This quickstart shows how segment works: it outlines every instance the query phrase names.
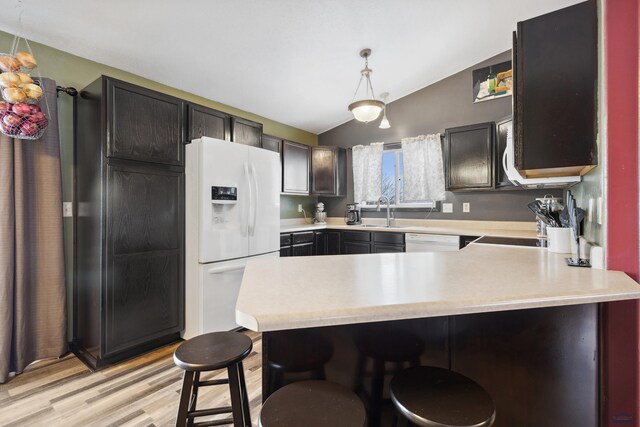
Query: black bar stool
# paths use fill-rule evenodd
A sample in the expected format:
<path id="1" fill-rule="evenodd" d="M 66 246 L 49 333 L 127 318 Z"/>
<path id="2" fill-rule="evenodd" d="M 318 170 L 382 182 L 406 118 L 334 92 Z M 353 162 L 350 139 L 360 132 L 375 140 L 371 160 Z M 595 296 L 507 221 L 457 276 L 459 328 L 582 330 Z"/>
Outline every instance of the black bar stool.
<path id="1" fill-rule="evenodd" d="M 312 330 L 302 330 L 280 331 L 271 333 L 267 345 L 270 349 L 267 360 L 269 371 L 269 390 L 275 390 L 291 382 L 291 377 L 298 381 L 315 379 L 322 380 L 326 379 L 325 370 L 325 365 L 331 358 L 333 354 L 333 345 L 322 334 Z M 306 378 L 300 378 L 300 374 L 306 374 Z"/>
<path id="2" fill-rule="evenodd" d="M 310 380 L 292 383 L 277 390 L 264 402 L 259 419 L 259 427 L 366 427 L 366 414 L 363 403 L 355 393 L 343 386 L 332 382 L 320 380 Z"/>
<path id="3" fill-rule="evenodd" d="M 425 344 L 421 339 L 412 333 L 399 328 L 381 330 L 375 325 L 363 326 L 355 338 L 355 343 L 359 353 L 356 380 L 356 391 L 367 400 L 369 409 L 369 427 L 379 427 L 381 423 L 383 401 L 384 403 L 385 377 L 390 373 L 396 373 L 409 366 L 420 366 L 420 357 L 424 350 Z M 371 394 L 367 394 L 365 388 L 365 376 L 367 376 L 367 366 L 370 359 L 373 363 L 371 374 Z M 390 370 L 387 370 L 387 365 L 390 365 Z"/>
<path id="4" fill-rule="evenodd" d="M 421 427 L 489 427 L 493 425 L 496 415 L 494 403 L 490 395 L 478 384 L 465 376 L 449 370 L 433 367 L 421 366 L 403 370 L 395 375 L 390 384 L 390 390 L 391 398 L 396 408 L 407 420 Z"/>
<path id="5" fill-rule="evenodd" d="M 195 337 L 182 343 L 176 350 L 174 354 L 174 363 L 179 367 L 185 370 L 176 424 L 180 427 L 189 426 L 215 426 L 232 424 L 236 427 L 251 427 L 249 404 L 245 382 L 242 362 L 250 353 L 252 349 L 252 342 L 250 338 L 243 334 L 236 332 L 215 332 Z M 218 385 L 229 384 L 231 406 L 196 410 L 198 387 Z M 200 381 L 200 372 L 224 369 L 228 370 L 228 378 L 205 381 Z M 215 415 L 232 413 L 232 418 L 194 423 L 194 418 L 198 417 Z"/>

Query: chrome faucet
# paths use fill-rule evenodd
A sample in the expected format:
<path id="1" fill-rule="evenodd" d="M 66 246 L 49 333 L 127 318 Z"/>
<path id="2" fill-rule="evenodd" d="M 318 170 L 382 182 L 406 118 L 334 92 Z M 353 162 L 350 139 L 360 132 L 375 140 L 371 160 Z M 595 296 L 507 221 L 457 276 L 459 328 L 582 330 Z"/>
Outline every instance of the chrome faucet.
<path id="1" fill-rule="evenodd" d="M 389 198 L 385 196 L 382 196 L 378 199 L 377 204 L 377 210 L 379 213 L 381 206 L 380 207 L 381 202 L 386 202 L 386 219 L 387 223 L 386 227 L 390 227 L 391 225 L 390 210 L 390 202 Z"/>

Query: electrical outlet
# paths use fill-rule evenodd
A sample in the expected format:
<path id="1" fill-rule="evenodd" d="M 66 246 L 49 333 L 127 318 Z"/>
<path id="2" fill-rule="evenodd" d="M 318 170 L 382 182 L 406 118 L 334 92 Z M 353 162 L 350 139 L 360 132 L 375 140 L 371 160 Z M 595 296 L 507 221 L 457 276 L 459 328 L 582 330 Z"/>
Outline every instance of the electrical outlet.
<path id="1" fill-rule="evenodd" d="M 442 212 L 445 213 L 452 213 L 453 211 L 453 204 L 451 203 L 442 203 Z"/>
<path id="2" fill-rule="evenodd" d="M 73 217 L 73 206 L 72 202 L 63 202 L 63 217 Z"/>
<path id="3" fill-rule="evenodd" d="M 470 204 L 469 202 L 465 202 L 464 204 L 463 202 L 463 212 L 465 213 L 469 213 L 470 211 Z"/>
<path id="4" fill-rule="evenodd" d="M 298 204 L 298 212 L 301 213 L 302 213 L 303 210 L 302 205 L 302 204 Z"/>

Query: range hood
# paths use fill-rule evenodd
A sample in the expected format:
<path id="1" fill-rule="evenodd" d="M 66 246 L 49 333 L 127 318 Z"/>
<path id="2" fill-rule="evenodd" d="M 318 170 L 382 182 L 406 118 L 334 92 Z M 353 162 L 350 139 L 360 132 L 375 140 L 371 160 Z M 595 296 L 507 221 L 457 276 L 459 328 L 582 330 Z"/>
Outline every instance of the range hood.
<path id="1" fill-rule="evenodd" d="M 513 127 L 511 123 L 507 127 L 507 133 L 506 146 L 502 159 L 503 167 L 508 179 L 515 185 L 529 189 L 540 189 L 563 188 L 579 183 L 582 180 L 580 176 L 549 177 L 541 178 L 526 178 L 522 176 L 515 166 L 514 161 Z"/>

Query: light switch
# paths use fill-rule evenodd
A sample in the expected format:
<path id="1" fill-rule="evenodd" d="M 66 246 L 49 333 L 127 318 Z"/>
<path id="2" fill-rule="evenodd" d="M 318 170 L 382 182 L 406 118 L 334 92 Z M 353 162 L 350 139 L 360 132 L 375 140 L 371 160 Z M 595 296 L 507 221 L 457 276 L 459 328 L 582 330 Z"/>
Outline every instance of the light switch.
<path id="1" fill-rule="evenodd" d="M 464 204 L 463 202 L 463 212 L 465 213 L 469 213 L 470 211 L 470 204 L 469 202 L 465 202 Z"/>
<path id="2" fill-rule="evenodd" d="M 72 202 L 63 202 L 63 217 L 73 217 L 73 206 Z"/>
<path id="3" fill-rule="evenodd" d="M 590 198 L 588 202 L 587 222 L 593 222 L 593 216 L 595 204 L 595 200 L 592 198 Z"/>
<path id="4" fill-rule="evenodd" d="M 453 211 L 453 204 L 451 203 L 442 203 L 442 212 L 445 213 L 452 213 Z"/>

